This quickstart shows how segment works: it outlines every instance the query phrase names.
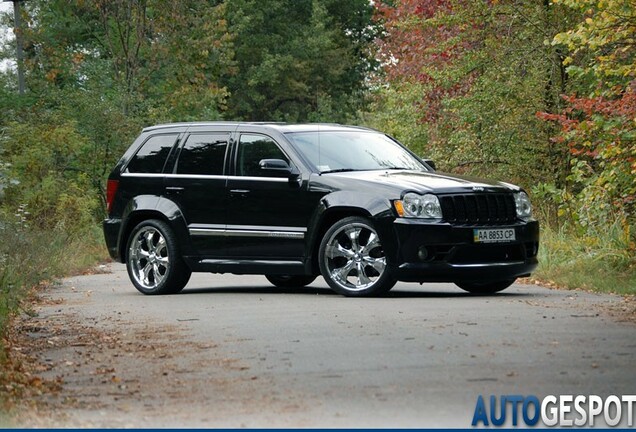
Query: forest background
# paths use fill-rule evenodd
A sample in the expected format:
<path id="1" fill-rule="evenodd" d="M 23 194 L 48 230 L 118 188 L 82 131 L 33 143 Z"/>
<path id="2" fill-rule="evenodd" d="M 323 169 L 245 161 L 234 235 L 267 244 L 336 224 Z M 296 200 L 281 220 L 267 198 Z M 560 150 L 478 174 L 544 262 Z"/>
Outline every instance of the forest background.
<path id="1" fill-rule="evenodd" d="M 0 69 L 0 332 L 25 291 L 40 282 L 86 269 L 107 257 L 99 224 L 105 215 L 105 181 L 111 168 L 143 127 L 161 122 L 215 120 L 342 122 L 369 126 L 387 132 L 419 154 L 435 160 L 440 171 L 507 180 L 529 190 L 542 230 L 540 265 L 535 277 L 550 285 L 636 295 L 636 10 L 633 0 L 267 0 L 30 0 L 21 2 L 26 92 L 18 94 L 14 39 L 1 42 L 0 59 L 10 66 Z M 11 10 L 0 16 L 4 28 L 14 27 Z"/>

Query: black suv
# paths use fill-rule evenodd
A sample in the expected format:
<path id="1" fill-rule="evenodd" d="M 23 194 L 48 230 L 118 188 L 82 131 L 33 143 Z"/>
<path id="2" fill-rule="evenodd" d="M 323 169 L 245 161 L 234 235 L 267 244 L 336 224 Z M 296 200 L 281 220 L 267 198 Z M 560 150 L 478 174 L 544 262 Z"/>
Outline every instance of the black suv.
<path id="1" fill-rule="evenodd" d="M 165 294 L 181 292 L 193 271 L 265 275 L 270 282 L 279 287 L 305 286 L 321 274 L 333 290 L 348 296 L 380 295 L 391 289 L 397 281 L 422 282 L 452 282 L 472 293 L 493 293 L 509 287 L 517 277 L 526 276 L 536 267 L 540 225 L 533 218 L 527 193 L 510 184 L 457 177 L 435 172 L 433 162 L 422 160 L 391 137 L 367 128 L 326 124 L 293 124 L 213 122 L 158 125 L 144 129 L 110 174 L 107 186 L 108 217 L 104 222 L 105 238 L 111 257 L 126 264 L 131 281 L 143 294 Z"/>

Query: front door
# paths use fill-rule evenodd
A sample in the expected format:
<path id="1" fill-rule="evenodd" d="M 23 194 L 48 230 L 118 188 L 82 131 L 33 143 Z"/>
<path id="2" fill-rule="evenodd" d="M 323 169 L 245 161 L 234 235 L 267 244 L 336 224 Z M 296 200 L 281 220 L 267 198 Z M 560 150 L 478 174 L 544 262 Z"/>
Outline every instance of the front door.
<path id="1" fill-rule="evenodd" d="M 233 176 L 228 177 L 228 215 L 226 244 L 228 256 L 267 260 L 303 259 L 308 222 L 316 203 L 311 197 L 306 187 L 294 181 L 290 181 L 287 173 L 273 174 L 262 169 L 259 162 L 265 159 L 281 159 L 293 166 L 294 162 L 288 156 L 272 138 L 265 135 L 250 133 L 244 133 L 239 136 L 235 160 L 235 172 Z"/>

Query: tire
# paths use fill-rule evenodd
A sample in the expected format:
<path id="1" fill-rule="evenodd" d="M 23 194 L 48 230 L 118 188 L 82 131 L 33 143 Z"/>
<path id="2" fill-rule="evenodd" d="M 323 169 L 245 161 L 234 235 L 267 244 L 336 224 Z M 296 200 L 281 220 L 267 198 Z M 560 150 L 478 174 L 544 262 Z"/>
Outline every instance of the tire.
<path id="1" fill-rule="evenodd" d="M 281 288 L 292 288 L 303 287 L 313 282 L 316 278 L 315 276 L 293 275 L 266 275 L 267 280 L 275 286 Z"/>
<path id="2" fill-rule="evenodd" d="M 396 283 L 386 263 L 386 259 L 379 236 L 369 219 L 362 217 L 355 216 L 342 219 L 328 229 L 321 241 L 318 257 L 321 274 L 332 289 L 341 295 L 353 297 L 375 296 L 387 293 Z"/>
<path id="3" fill-rule="evenodd" d="M 513 284 L 516 279 L 510 279 L 508 280 L 499 281 L 477 282 L 454 282 L 458 287 L 473 294 L 480 295 L 494 294 L 507 288 Z"/>
<path id="4" fill-rule="evenodd" d="M 181 291 L 187 283 L 191 275 L 191 271 L 181 257 L 177 241 L 172 230 L 167 223 L 159 220 L 151 219 L 139 223 L 133 230 L 127 242 L 126 255 L 126 263 L 129 277 L 133 284 L 141 293 L 149 295 L 175 294 Z"/>

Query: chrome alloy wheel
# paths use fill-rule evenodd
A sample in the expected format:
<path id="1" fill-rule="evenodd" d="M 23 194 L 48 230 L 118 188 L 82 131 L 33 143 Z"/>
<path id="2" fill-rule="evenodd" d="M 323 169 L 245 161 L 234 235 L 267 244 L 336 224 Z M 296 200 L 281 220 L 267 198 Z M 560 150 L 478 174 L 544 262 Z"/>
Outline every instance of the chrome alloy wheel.
<path id="1" fill-rule="evenodd" d="M 165 278 L 168 271 L 170 263 L 166 241 L 164 237 L 159 230 L 152 226 L 144 226 L 136 235 L 130 245 L 128 253 L 128 261 L 132 270 L 132 274 L 136 281 L 143 287 L 147 289 L 154 289 L 158 287 Z"/>
<path id="2" fill-rule="evenodd" d="M 327 269 L 332 280 L 347 291 L 360 291 L 370 288 L 380 279 L 386 268 L 386 259 L 376 231 L 371 227 L 363 223 L 356 222 L 342 227 L 334 232 L 328 240 L 323 258 Z"/>

